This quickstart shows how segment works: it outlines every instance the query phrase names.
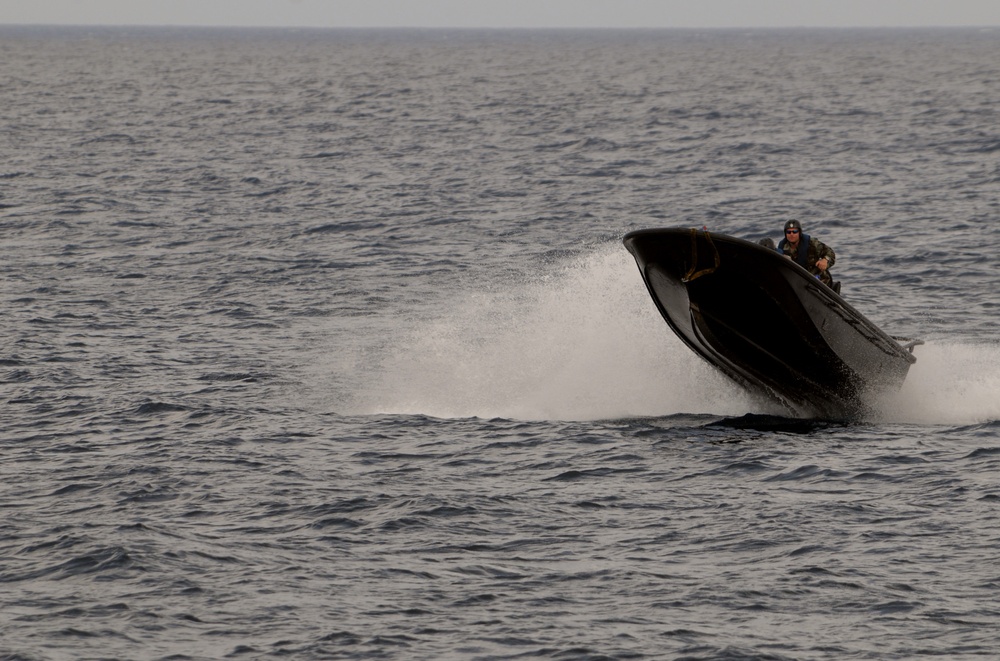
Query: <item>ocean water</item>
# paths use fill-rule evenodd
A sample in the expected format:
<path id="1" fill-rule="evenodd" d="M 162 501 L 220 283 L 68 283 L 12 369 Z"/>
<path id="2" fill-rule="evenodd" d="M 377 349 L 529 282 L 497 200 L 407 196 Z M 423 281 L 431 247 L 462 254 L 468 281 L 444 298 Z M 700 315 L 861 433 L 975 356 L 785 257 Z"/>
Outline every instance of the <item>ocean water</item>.
<path id="1" fill-rule="evenodd" d="M 289 31 L 7 27 L 0 28 L 0 301 L 0 659 L 990 659 L 1000 647 L 1000 267 L 1000 30 L 846 31 Z M 641 226 L 698 226 L 751 239 L 777 235 L 790 216 L 834 248 L 846 299 L 889 333 L 926 340 L 902 389 L 876 404 L 870 419 L 849 424 L 774 417 L 688 352 L 660 319 L 620 238 Z"/>

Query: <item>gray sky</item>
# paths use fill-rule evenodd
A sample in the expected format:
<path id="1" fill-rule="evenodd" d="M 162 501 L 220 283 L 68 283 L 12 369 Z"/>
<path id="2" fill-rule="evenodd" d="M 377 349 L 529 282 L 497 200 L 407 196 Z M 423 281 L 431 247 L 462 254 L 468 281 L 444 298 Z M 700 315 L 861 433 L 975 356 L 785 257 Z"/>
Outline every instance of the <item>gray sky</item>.
<path id="1" fill-rule="evenodd" d="M 323 27 L 772 27 L 818 26 L 829 27 L 1000 26 L 1000 0 L 259 0 L 0 0 L 0 24 L 300 26 Z"/>

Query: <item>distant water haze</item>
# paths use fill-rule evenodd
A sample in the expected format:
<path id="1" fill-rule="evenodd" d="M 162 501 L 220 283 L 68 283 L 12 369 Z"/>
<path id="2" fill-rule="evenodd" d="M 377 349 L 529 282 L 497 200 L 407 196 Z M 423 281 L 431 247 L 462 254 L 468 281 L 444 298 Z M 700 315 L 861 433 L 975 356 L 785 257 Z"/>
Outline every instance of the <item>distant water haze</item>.
<path id="1" fill-rule="evenodd" d="M 909 0 L 881 0 L 876 3 L 859 0 L 813 0 L 809 2 L 790 2 L 786 0 L 705 0 L 695 3 L 672 0 L 550 0 L 543 2 L 508 0 L 502 3 L 464 2 L 460 0 L 339 0 L 332 4 L 307 0 L 214 0 L 210 3 L 185 0 L 163 3 L 146 0 L 92 0 L 82 3 L 71 0 L 36 0 L 32 2 L 12 2 L 0 7 L 0 23 L 23 23 L 77 25 L 287 26 L 335 28 L 351 27 L 496 28 L 631 28 L 916 27 L 975 26 L 1000 27 L 1000 8 L 990 0 L 962 0 L 913 2 Z"/>

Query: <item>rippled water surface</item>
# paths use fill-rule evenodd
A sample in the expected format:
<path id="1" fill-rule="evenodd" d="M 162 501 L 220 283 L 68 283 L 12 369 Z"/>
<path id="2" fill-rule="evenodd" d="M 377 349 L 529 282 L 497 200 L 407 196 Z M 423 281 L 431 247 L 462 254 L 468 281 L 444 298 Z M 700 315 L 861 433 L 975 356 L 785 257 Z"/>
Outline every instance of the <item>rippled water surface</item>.
<path id="1" fill-rule="evenodd" d="M 986 658 L 1000 648 L 1000 482 L 1000 268 L 1000 31 L 414 32 L 0 28 L 0 301 L 0 659 L 841 659 Z M 776 235 L 790 216 L 834 248 L 846 299 L 889 333 L 926 339 L 905 384 L 858 424 L 783 419 L 757 406 L 683 347 L 658 316 L 620 236 L 641 226 L 697 226 L 752 239 Z"/>

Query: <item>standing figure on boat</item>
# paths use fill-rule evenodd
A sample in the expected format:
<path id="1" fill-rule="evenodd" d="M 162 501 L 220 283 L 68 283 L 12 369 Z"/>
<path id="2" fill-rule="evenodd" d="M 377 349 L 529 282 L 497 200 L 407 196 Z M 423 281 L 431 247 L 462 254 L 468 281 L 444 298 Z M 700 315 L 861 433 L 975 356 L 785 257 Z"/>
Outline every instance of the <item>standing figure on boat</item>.
<path id="1" fill-rule="evenodd" d="M 799 221 L 793 219 L 786 222 L 784 226 L 784 238 L 778 243 L 778 251 L 783 253 L 787 257 L 794 260 L 825 284 L 839 292 L 839 283 L 834 283 L 829 270 L 834 264 L 836 259 L 835 251 L 817 239 L 803 233 Z"/>

